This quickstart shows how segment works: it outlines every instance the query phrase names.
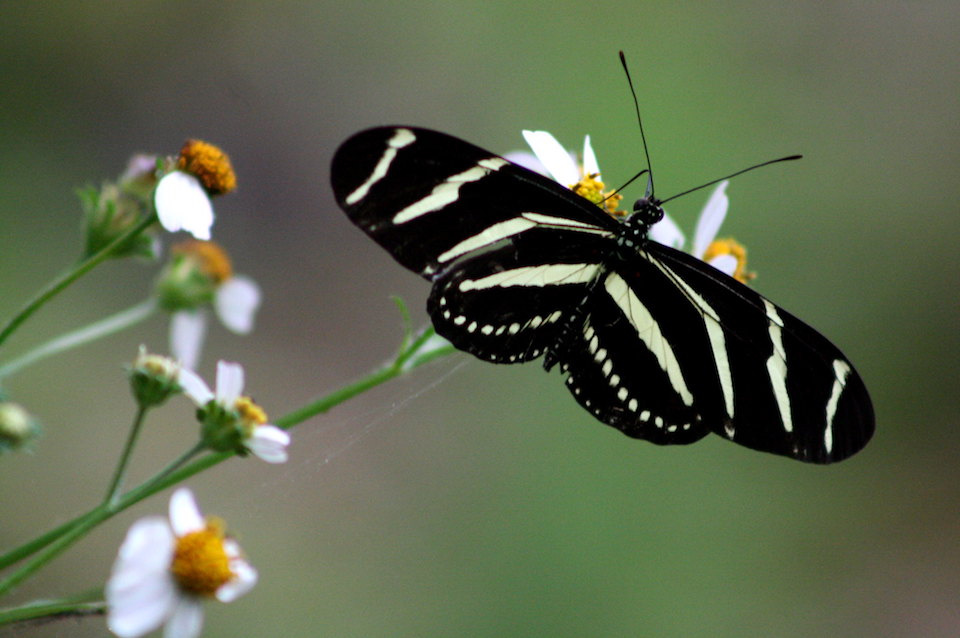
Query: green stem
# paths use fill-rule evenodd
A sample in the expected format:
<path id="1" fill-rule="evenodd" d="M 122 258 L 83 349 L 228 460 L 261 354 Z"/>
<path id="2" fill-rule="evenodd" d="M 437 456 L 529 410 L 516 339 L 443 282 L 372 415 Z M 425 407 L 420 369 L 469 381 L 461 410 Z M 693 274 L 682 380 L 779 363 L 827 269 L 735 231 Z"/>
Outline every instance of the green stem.
<path id="1" fill-rule="evenodd" d="M 104 501 L 106 503 L 114 503 L 118 497 L 126 474 L 126 470 L 134 447 L 137 440 L 148 408 L 144 405 L 140 403 L 123 451 L 113 476 Z"/>
<path id="2" fill-rule="evenodd" d="M 54 541 L 62 536 L 82 520 L 84 516 L 80 515 L 69 521 L 64 523 L 40 536 L 0 556 L 0 571 L 5 568 L 42 549 Z"/>
<path id="3" fill-rule="evenodd" d="M 79 521 L 68 529 L 65 533 L 36 554 L 21 567 L 8 576 L 0 581 L 0 596 L 4 595 L 11 589 L 40 569 L 55 558 L 97 525 L 121 510 L 115 508 L 109 504 L 103 504 L 90 511 Z"/>
<path id="4" fill-rule="evenodd" d="M 187 463 L 191 459 L 204 451 L 207 448 L 201 440 L 192 448 L 170 463 L 144 484 L 160 481 Z"/>
<path id="5" fill-rule="evenodd" d="M 0 557 L 0 568 L 33 554 L 33 558 L 16 571 L 0 582 L 0 595 L 5 593 L 41 568 L 86 534 L 92 528 L 116 514 L 166 488 L 179 483 L 234 456 L 234 452 L 211 453 L 187 464 L 187 460 L 197 454 L 203 448 L 198 446 L 187 452 L 147 481 L 110 501 L 105 502 L 73 520 Z M 364 378 L 277 419 L 274 423 L 279 427 L 288 429 L 318 414 L 323 413 L 353 397 L 452 351 L 450 346 L 420 351 L 433 335 L 432 329 L 427 329 L 398 354 L 393 361 Z"/>
<path id="6" fill-rule="evenodd" d="M 156 214 L 146 216 L 141 222 L 122 235 L 118 237 L 100 250 L 51 282 L 15 315 L 0 332 L 0 346 L 28 318 L 48 301 L 75 281 L 111 256 L 115 250 L 139 234 L 156 221 Z"/>
<path id="7" fill-rule="evenodd" d="M 0 379 L 13 375 L 28 366 L 50 356 L 75 348 L 120 331 L 141 322 L 153 314 L 157 308 L 155 300 L 151 298 L 113 315 L 67 333 L 33 349 L 0 367 Z"/>
<path id="8" fill-rule="evenodd" d="M 101 588 L 92 592 L 74 597 L 48 601 L 37 601 L 13 608 L 0 610 L 0 626 L 11 623 L 58 616 L 63 617 L 69 616 L 76 617 L 104 613 L 106 607 L 103 601 L 103 592 Z"/>

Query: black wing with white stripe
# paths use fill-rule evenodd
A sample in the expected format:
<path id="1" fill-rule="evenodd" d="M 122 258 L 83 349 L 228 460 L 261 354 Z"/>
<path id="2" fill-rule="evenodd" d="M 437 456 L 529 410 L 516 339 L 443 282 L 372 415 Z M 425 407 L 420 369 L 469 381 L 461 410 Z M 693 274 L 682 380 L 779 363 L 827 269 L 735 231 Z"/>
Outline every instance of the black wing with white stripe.
<path id="1" fill-rule="evenodd" d="M 532 229 L 550 229 L 550 235 L 575 240 L 567 233 L 612 237 L 617 231 L 617 222 L 580 198 L 571 198 L 567 189 L 544 177 L 513 164 L 495 154 L 443 133 L 408 127 L 382 127 L 359 132 L 342 145 L 334 157 L 331 170 L 332 184 L 337 201 L 352 221 L 388 251 L 400 264 L 432 281 L 461 258 L 509 241 Z"/>
<path id="2" fill-rule="evenodd" d="M 650 216 L 637 214 L 622 223 L 557 183 L 456 138 L 438 132 L 408 127 L 384 127 L 360 132 L 342 145 L 333 159 L 332 180 L 336 200 L 354 222 L 406 267 L 434 283 L 427 307 L 438 333 L 466 352 L 496 363 L 524 362 L 544 356 L 545 368 L 558 364 L 575 399 L 600 420 L 632 436 L 660 444 L 688 444 L 711 432 L 752 448 L 817 463 L 840 461 L 861 449 L 873 434 L 874 418 L 869 396 L 859 376 L 836 347 L 814 330 L 747 287 L 695 258 L 646 239 Z M 643 202 L 647 213 L 660 211 L 657 201 Z"/>
<path id="3" fill-rule="evenodd" d="M 581 404 L 601 420 L 620 429 L 626 434 L 660 443 L 686 443 L 712 432 L 748 447 L 821 464 L 841 460 L 861 449 L 873 431 L 873 411 L 862 380 L 840 351 L 816 331 L 744 285 L 685 253 L 650 242 L 632 259 L 622 261 L 595 290 L 580 340 L 567 347 L 560 368 L 568 371 L 567 385 Z M 641 368 L 644 376 L 630 373 Z"/>

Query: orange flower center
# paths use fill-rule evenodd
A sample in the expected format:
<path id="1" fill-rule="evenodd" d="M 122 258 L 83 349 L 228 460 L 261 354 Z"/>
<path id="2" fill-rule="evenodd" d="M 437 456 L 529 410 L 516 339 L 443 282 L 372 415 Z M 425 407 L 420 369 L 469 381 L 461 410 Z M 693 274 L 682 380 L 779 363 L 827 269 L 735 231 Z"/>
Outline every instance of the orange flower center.
<path id="1" fill-rule="evenodd" d="M 185 142 L 180 151 L 177 163 L 178 168 L 197 177 L 210 195 L 224 194 L 235 189 L 237 180 L 229 158 L 219 147 L 200 140 L 190 139 Z"/>
<path id="2" fill-rule="evenodd" d="M 204 274 L 208 276 L 217 286 L 232 277 L 232 265 L 226 252 L 215 241 L 189 240 L 177 244 L 172 247 L 172 253 L 187 256 L 192 258 Z"/>
<path id="3" fill-rule="evenodd" d="M 229 559 L 223 544 L 224 536 L 222 522 L 216 519 L 209 519 L 205 528 L 177 538 L 171 570 L 175 580 L 182 590 L 199 596 L 212 597 L 221 586 L 231 580 L 234 576 L 229 567 Z"/>

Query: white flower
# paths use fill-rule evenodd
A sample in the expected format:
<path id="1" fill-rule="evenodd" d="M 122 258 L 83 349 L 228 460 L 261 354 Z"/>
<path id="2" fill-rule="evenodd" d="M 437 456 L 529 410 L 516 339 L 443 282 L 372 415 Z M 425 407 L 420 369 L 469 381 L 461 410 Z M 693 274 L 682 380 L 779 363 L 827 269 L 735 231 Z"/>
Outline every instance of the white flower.
<path id="1" fill-rule="evenodd" d="M 175 169 L 159 180 L 154 195 L 155 206 L 160 223 L 169 232 L 184 230 L 191 233 L 197 239 L 206 240 L 210 239 L 210 232 L 214 219 L 213 209 L 209 196 L 197 177 Z"/>
<path id="2" fill-rule="evenodd" d="M 168 520 L 155 516 L 140 519 L 130 528 L 120 548 L 105 591 L 108 606 L 107 623 L 110 631 L 122 638 L 132 638 L 146 634 L 165 624 L 164 638 L 194 638 L 201 633 L 203 618 L 202 600 L 213 597 L 222 602 L 231 602 L 251 589 L 257 581 L 257 572 L 243 557 L 238 543 L 223 536 L 222 524 L 204 519 L 189 488 L 180 488 L 171 495 Z"/>
<path id="3" fill-rule="evenodd" d="M 705 261 L 730 276 L 734 275 L 739 262 L 733 254 L 726 253 L 710 257 L 707 253 L 708 249 L 714 242 L 718 231 L 727 213 L 729 201 L 725 191 L 729 181 L 724 180 L 716 186 L 700 214 L 695 231 L 693 244 L 689 253 L 698 258 Z M 683 249 L 685 242 L 684 234 L 673 220 L 666 213 L 663 219 L 650 229 L 649 237 L 659 243 L 678 249 Z"/>
<path id="4" fill-rule="evenodd" d="M 203 412 L 204 427 L 207 444 L 213 449 L 222 450 L 235 449 L 239 446 L 241 452 L 250 452 L 268 463 L 281 463 L 287 460 L 287 448 L 290 442 L 290 435 L 285 431 L 269 423 L 263 410 L 248 397 L 243 395 L 244 373 L 242 366 L 237 363 L 218 361 L 215 393 L 211 390 L 199 375 L 188 369 L 181 369 L 178 380 L 185 393 Z"/>
<path id="5" fill-rule="evenodd" d="M 261 302 L 261 293 L 259 287 L 254 280 L 243 275 L 233 275 L 217 287 L 214 296 L 214 309 L 216 315 L 224 326 L 236 334 L 247 334 L 252 331 L 256 314 Z M 172 313 L 169 336 L 171 353 L 185 367 L 193 369 L 198 365 L 207 326 L 207 313 L 202 310 L 184 310 Z"/>
<path id="6" fill-rule="evenodd" d="M 506 159 L 539 173 L 550 177 L 562 185 L 572 188 L 585 178 L 591 176 L 601 179 L 599 165 L 591 145 L 589 135 L 585 137 L 582 167 L 577 164 L 575 154 L 566 150 L 549 132 L 524 130 L 522 134 L 534 153 L 518 152 L 506 154 Z M 717 255 L 708 255 L 708 250 L 714 242 L 728 209 L 729 201 L 725 191 L 728 181 L 724 180 L 717 185 L 700 214 L 695 233 L 691 254 L 725 273 L 742 281 L 750 277 L 743 269 L 742 246 L 733 242 Z M 649 238 L 662 244 L 682 250 L 686 239 L 679 226 L 665 213 L 662 220 L 650 228 Z"/>
<path id="7" fill-rule="evenodd" d="M 522 134 L 534 153 L 520 152 L 509 153 L 505 157 L 509 160 L 531 170 L 550 177 L 559 183 L 569 188 L 578 183 L 584 176 L 599 175 L 600 171 L 595 154 L 592 148 L 589 134 L 585 137 L 583 153 L 583 166 L 578 165 L 575 154 L 568 152 L 549 132 L 524 130 Z"/>
<path id="8" fill-rule="evenodd" d="M 615 217 L 621 217 L 626 214 L 618 209 L 622 196 L 617 193 L 606 192 L 601 178 L 599 166 L 591 144 L 589 135 L 585 137 L 582 159 L 582 165 L 578 164 L 575 153 L 566 151 L 552 135 L 545 131 L 534 131 L 524 130 L 522 135 L 535 153 L 517 152 L 506 154 L 507 159 L 524 167 L 552 178 L 560 184 L 602 208 L 607 213 Z"/>

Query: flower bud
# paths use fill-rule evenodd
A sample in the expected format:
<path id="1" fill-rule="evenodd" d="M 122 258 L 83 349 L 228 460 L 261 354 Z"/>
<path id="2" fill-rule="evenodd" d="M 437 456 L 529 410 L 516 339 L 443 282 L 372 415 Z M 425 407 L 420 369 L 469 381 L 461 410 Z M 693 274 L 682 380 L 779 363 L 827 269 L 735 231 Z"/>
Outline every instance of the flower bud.
<path id="1" fill-rule="evenodd" d="M 39 428 L 34 418 L 19 404 L 11 402 L 0 402 L 0 451 L 17 450 L 25 446 L 39 435 Z"/>

